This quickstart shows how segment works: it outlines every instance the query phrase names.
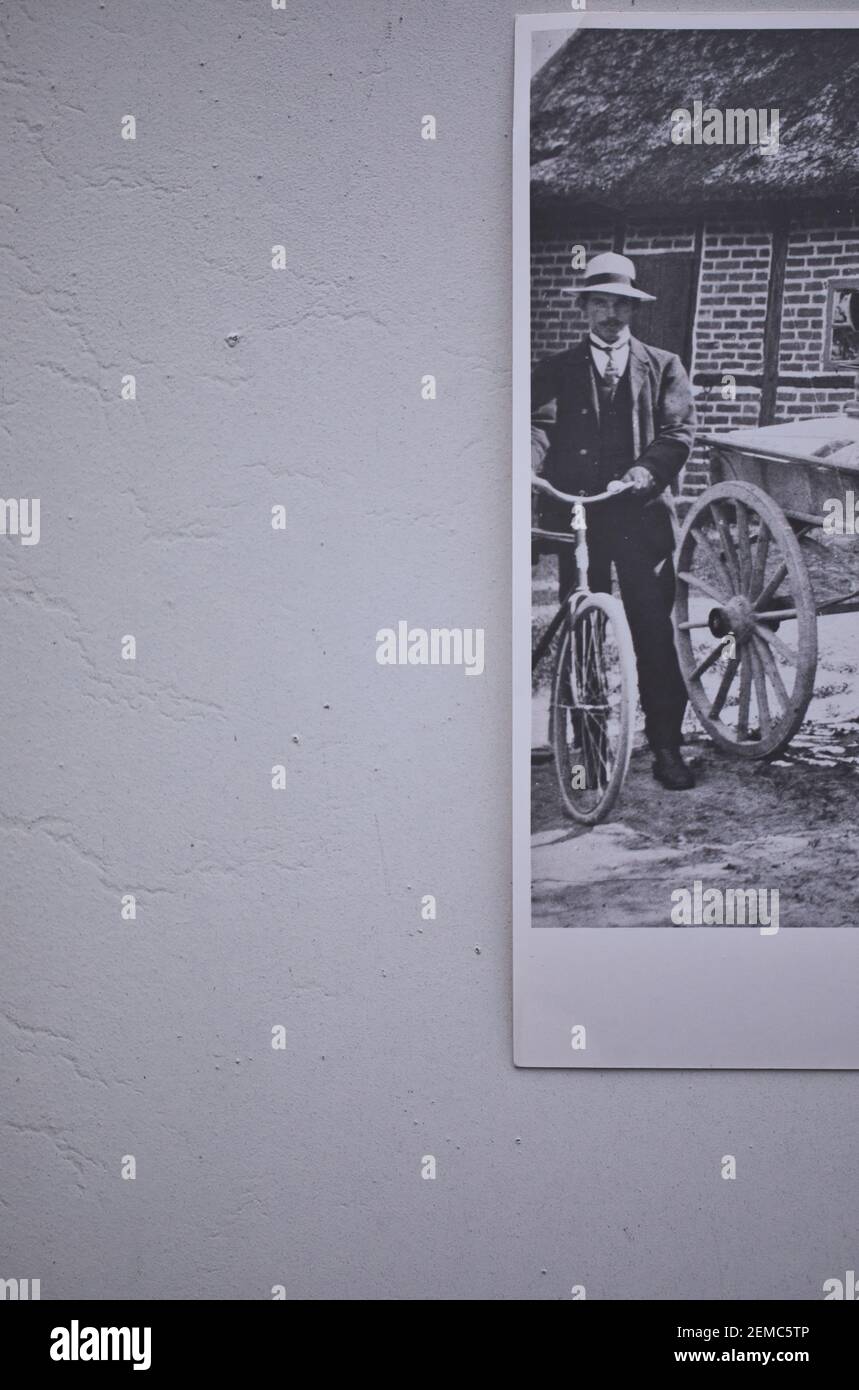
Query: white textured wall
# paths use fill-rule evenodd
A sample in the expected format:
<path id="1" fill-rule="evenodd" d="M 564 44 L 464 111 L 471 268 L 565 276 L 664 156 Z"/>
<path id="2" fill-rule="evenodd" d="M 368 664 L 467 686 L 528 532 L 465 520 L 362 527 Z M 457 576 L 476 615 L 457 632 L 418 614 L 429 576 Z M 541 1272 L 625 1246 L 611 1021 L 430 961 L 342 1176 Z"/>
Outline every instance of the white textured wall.
<path id="1" fill-rule="evenodd" d="M 42 540 L 34 547 L 0 536 L 3 944 L 0 1277 L 41 1278 L 43 1297 L 266 1298 L 279 1282 L 296 1298 L 563 1298 L 580 1282 L 592 1297 L 820 1297 L 822 1281 L 855 1266 L 853 1074 L 526 1072 L 511 1067 L 509 872 L 510 163 L 514 5 L 511 0 L 291 3 L 276 13 L 268 0 L 4 0 L 1 92 L 4 108 L 2 494 L 42 499 Z M 377 667 L 374 632 L 397 621 L 486 628 L 487 673 Z M 120 921 L 120 895 L 138 894 L 137 922 Z M 420 921 L 420 894 L 437 894 L 438 920 Z M 720 1180 L 721 1154 L 738 1156 L 738 1181 Z M 417 383 L 436 373 L 438 401 L 422 403 Z M 120 376 L 137 375 L 138 400 L 120 401 Z M 419 139 L 419 118 L 437 116 L 437 143 Z M 288 790 L 271 790 L 270 767 L 286 763 Z M 286 244 L 289 269 L 270 269 L 272 244 Z M 137 116 L 137 141 L 120 140 L 122 115 Z M 125 633 L 137 636 L 137 662 L 119 659 Z M 273 504 L 287 506 L 287 531 L 271 531 Z M 436 1182 L 420 1179 L 423 1154 L 438 1158 Z M 271 1027 L 286 1026 L 287 1050 L 271 1050 Z M 136 1181 L 119 1178 L 125 1154 L 137 1158 Z"/>

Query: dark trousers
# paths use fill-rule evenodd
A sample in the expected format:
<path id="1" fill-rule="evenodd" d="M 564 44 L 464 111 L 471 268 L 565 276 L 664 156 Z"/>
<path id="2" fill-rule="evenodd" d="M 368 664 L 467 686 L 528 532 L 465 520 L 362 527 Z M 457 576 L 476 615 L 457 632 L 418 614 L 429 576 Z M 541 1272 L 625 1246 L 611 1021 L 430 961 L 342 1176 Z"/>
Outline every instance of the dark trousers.
<path id="1" fill-rule="evenodd" d="M 617 516 L 611 511 L 613 504 L 608 503 L 599 517 L 596 507 L 588 509 L 589 585 L 592 591 L 611 593 L 611 563 L 615 564 L 620 592 L 632 636 L 637 666 L 639 695 L 645 718 L 645 733 L 651 747 L 678 748 L 681 742 L 681 727 L 687 701 L 686 689 L 678 664 L 671 616 L 675 593 L 675 576 L 671 553 L 655 556 L 653 539 L 641 519 L 641 512 Z M 562 546 L 559 558 L 559 586 L 562 596 L 575 584 L 575 562 L 572 546 Z"/>

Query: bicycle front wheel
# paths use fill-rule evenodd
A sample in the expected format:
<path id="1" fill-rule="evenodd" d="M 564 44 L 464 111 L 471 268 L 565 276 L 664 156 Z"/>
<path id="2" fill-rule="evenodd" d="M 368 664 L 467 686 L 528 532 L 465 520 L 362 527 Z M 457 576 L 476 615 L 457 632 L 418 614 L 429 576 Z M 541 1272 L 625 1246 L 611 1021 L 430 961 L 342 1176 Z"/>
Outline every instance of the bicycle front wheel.
<path id="1" fill-rule="evenodd" d="M 621 603 L 609 594 L 594 593 L 581 602 L 572 619 L 565 624 L 557 652 L 553 677 L 550 716 L 551 738 L 560 793 L 565 812 L 580 824 L 593 825 L 606 817 L 615 804 L 627 773 L 633 740 L 636 683 L 634 650 L 627 620 Z"/>

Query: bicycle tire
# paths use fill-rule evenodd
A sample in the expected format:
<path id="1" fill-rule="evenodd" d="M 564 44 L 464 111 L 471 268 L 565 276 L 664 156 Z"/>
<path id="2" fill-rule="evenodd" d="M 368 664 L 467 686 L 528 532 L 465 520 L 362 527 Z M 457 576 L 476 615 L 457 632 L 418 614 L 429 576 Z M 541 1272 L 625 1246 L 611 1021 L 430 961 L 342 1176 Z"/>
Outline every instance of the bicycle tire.
<path id="1" fill-rule="evenodd" d="M 551 684 L 550 737 L 561 800 L 565 813 L 579 824 L 594 825 L 606 818 L 617 801 L 627 773 L 632 749 L 636 698 L 636 668 L 633 644 L 626 615 L 619 600 L 608 594 L 593 593 L 579 603 L 572 618 L 565 623 L 556 655 Z M 566 699 L 568 672 L 570 686 L 580 684 L 572 667 L 573 640 L 578 631 L 582 645 L 586 645 L 586 628 L 593 625 L 599 613 L 611 630 L 617 651 L 618 687 L 613 697 L 617 724 L 616 747 L 611 768 L 603 786 L 582 789 L 593 795 L 599 793 L 596 803 L 587 805 L 574 797 L 570 773 L 571 765 L 568 738 L 568 716 L 579 709 L 580 702 Z"/>

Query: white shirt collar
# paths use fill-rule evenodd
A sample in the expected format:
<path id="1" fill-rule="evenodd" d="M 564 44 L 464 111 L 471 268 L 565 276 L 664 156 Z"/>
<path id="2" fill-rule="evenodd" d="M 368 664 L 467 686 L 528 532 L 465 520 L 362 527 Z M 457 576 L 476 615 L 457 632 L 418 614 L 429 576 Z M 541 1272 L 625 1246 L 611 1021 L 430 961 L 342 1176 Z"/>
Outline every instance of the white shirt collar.
<path id="1" fill-rule="evenodd" d="M 611 350 L 614 351 L 622 347 L 628 346 L 631 334 L 628 325 L 621 330 L 614 343 L 610 344 L 606 342 L 591 329 L 589 334 L 592 344 L 597 346 L 607 353 Z"/>

